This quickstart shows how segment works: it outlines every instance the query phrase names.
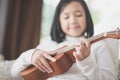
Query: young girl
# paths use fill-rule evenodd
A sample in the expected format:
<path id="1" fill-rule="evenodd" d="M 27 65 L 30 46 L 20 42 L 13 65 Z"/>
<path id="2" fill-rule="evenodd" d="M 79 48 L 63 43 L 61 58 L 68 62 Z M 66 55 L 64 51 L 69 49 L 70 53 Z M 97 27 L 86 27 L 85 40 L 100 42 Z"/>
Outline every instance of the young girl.
<path id="1" fill-rule="evenodd" d="M 50 37 L 49 37 L 44 40 L 34 49 L 29 50 L 23 53 L 22 54 L 15 62 L 12 67 L 11 72 L 13 77 L 17 79 L 17 78 L 22 76 L 20 76 L 20 72 L 28 67 L 28 66 L 33 65 L 43 72 L 52 73 L 53 71 L 52 69 L 46 60 L 47 59 L 49 59 L 51 61 L 56 61 L 56 59 L 52 57 L 53 53 L 49 52 L 52 51 L 53 51 L 65 45 L 71 46 L 70 45 L 78 44 L 78 46 L 74 49 L 77 51 L 73 52 L 76 61 L 68 71 L 63 74 L 51 77 L 52 78 L 48 78 L 48 80 L 117 80 L 117 77 L 115 73 L 114 65 L 109 52 L 108 51 L 103 41 L 96 42 L 96 43 L 91 46 L 90 42 L 86 39 L 92 36 L 93 36 L 93 23 L 91 18 L 90 13 L 86 4 L 84 0 L 60 0 L 60 1 L 56 9 L 56 10 L 52 26 L 51 31 Z"/>

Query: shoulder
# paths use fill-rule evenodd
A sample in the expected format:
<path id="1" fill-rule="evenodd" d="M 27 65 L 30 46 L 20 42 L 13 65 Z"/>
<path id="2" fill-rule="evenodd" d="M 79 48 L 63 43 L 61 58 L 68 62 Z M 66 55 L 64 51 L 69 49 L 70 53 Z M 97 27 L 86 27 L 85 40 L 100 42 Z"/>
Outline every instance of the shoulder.
<path id="1" fill-rule="evenodd" d="M 56 49 L 56 47 L 58 43 L 52 40 L 50 36 L 49 36 L 45 38 L 43 38 L 40 42 L 40 44 L 36 47 L 39 49 L 46 50 L 49 51 L 47 50 L 52 50 Z"/>
<path id="2" fill-rule="evenodd" d="M 91 52 L 94 54 L 100 55 L 105 53 L 105 54 L 109 52 L 104 40 L 102 40 L 97 42 L 96 42 L 92 44 L 91 48 Z"/>
<path id="3" fill-rule="evenodd" d="M 106 39 L 105 39 L 92 44 L 92 47 L 97 48 L 105 47 L 109 49 L 118 49 L 119 44 L 118 46 L 118 40 L 114 39 L 108 39 L 110 38 Z"/>
<path id="4" fill-rule="evenodd" d="M 57 42 L 53 41 L 49 35 L 48 37 L 46 37 L 42 39 L 41 38 L 40 44 L 57 44 Z"/>
<path id="5" fill-rule="evenodd" d="M 102 55 L 108 55 L 106 56 L 110 55 L 115 58 L 117 58 L 118 54 L 118 45 L 116 41 L 117 40 L 113 41 L 112 39 L 106 39 L 99 41 L 93 44 L 92 44 L 91 48 L 93 48 L 91 50 L 93 54 Z M 116 53 L 116 54 L 115 55 L 115 53 Z"/>
<path id="6" fill-rule="evenodd" d="M 101 40 L 101 41 L 96 42 L 92 44 L 93 49 L 94 48 L 99 48 L 107 46 L 106 45 L 104 41 L 105 40 Z"/>
<path id="7" fill-rule="evenodd" d="M 40 42 L 49 41 L 51 41 L 52 40 L 50 36 L 46 36 L 48 37 L 42 38 Z"/>

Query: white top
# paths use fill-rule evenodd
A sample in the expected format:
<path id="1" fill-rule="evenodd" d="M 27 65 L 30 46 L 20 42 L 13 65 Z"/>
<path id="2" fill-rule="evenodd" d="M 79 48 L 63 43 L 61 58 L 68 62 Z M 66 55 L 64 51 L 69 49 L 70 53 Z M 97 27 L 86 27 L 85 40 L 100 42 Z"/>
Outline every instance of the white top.
<path id="1" fill-rule="evenodd" d="M 53 77 L 46 80 L 117 80 L 117 76 L 115 72 L 115 64 L 114 66 L 112 58 L 106 46 L 103 41 L 98 41 L 100 42 L 97 42 L 93 44 L 92 44 L 91 48 L 91 52 L 89 56 L 85 59 L 80 62 L 77 62 L 73 64 L 73 65 L 68 71 L 61 75 L 53 76 Z M 11 73 L 13 77 L 19 79 L 17 78 L 21 77 L 19 73 L 27 67 L 31 65 L 31 58 L 33 53 L 35 49 L 30 49 L 32 50 L 29 50 L 23 53 L 22 54 L 15 62 L 12 67 L 11 72 Z M 61 43 L 59 43 L 59 44 L 51 40 L 51 38 L 49 37 L 42 41 L 36 48 L 36 49 L 40 49 L 48 51 L 53 51 L 65 45 L 69 45 L 68 46 L 75 44 L 79 42 L 79 38 L 75 38 L 69 37 L 67 36 L 65 41 Z"/>

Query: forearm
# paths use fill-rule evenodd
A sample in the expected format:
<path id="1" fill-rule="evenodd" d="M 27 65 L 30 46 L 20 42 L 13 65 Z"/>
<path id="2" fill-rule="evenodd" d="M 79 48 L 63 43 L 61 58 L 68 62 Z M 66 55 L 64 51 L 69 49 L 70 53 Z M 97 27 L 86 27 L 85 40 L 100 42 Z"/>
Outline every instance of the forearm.
<path id="1" fill-rule="evenodd" d="M 81 73 L 86 79 L 91 80 L 117 80 L 117 75 L 116 77 L 114 67 L 103 67 L 105 66 L 101 67 L 97 64 L 95 63 L 93 59 L 90 58 L 90 55 L 89 57 L 84 60 L 85 61 L 79 62 L 77 64 L 78 68 L 80 69 Z M 109 64 L 111 65 L 109 66 L 115 66 L 113 65 Z"/>
<path id="2" fill-rule="evenodd" d="M 33 53 L 35 49 L 30 49 L 32 50 L 29 50 L 21 54 L 21 56 L 17 59 L 15 61 L 11 69 L 11 73 L 12 77 L 16 78 L 20 77 L 20 72 L 25 69 L 32 64 L 31 62 L 31 58 Z"/>

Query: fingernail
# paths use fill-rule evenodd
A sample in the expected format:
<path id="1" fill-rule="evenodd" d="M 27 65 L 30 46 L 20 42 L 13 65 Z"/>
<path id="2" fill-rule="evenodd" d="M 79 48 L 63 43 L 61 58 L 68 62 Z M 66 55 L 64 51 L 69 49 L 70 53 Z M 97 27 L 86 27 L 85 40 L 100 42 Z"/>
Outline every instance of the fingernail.
<path id="1" fill-rule="evenodd" d="M 55 62 L 57 60 L 53 58 L 52 61 Z"/>
<path id="2" fill-rule="evenodd" d="M 53 70 L 50 70 L 50 72 L 53 72 Z"/>
<path id="3" fill-rule="evenodd" d="M 73 55 L 75 55 L 75 52 L 73 52 Z"/>

